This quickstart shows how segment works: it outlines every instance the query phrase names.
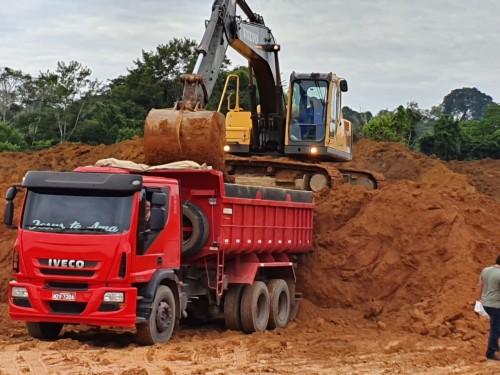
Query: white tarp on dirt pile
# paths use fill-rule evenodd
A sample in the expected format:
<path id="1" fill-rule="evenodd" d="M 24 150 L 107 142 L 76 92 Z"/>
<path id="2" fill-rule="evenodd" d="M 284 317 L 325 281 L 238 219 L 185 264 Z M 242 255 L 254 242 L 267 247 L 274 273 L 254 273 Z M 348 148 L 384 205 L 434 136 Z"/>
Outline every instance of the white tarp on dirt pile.
<path id="1" fill-rule="evenodd" d="M 96 166 L 105 167 L 112 167 L 125 169 L 135 171 L 140 171 L 142 172 L 150 170 L 171 169 L 211 169 L 213 168 L 204 164 L 201 165 L 193 161 L 186 160 L 184 161 L 179 161 L 166 164 L 153 166 L 149 166 L 145 164 L 139 164 L 131 161 L 125 160 L 121 160 L 113 158 L 109 158 L 105 159 L 101 159 L 95 163 Z"/>

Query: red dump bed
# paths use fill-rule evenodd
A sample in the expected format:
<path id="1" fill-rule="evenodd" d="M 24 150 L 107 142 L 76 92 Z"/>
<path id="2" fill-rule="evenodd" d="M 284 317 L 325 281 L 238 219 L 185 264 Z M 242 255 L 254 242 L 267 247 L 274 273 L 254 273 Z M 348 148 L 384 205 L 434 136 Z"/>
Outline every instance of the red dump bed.
<path id="1" fill-rule="evenodd" d="M 259 254 L 271 254 L 275 257 L 281 253 L 302 253 L 312 250 L 313 214 L 314 203 L 311 192 L 238 185 L 234 184 L 224 184 L 222 172 L 211 170 L 157 170 L 147 172 L 146 175 L 175 179 L 179 181 L 182 201 L 190 201 L 202 209 L 208 219 L 210 230 L 208 241 L 205 246 L 195 258 L 199 259 L 214 254 L 214 248 L 220 247 L 224 252 L 226 256 L 254 253 Z"/>

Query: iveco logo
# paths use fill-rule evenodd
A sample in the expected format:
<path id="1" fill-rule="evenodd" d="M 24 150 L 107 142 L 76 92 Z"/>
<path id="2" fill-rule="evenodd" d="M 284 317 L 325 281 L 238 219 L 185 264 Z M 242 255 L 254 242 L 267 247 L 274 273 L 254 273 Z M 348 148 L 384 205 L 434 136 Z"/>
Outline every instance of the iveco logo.
<path id="1" fill-rule="evenodd" d="M 57 267 L 78 268 L 84 268 L 86 263 L 82 260 L 61 259 L 48 259 L 48 265 L 52 267 Z"/>

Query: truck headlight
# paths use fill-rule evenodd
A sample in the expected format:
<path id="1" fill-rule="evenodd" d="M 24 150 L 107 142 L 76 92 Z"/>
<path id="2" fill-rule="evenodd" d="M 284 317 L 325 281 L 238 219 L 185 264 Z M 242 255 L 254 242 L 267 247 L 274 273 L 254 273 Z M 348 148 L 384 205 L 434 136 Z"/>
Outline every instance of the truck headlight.
<path id="1" fill-rule="evenodd" d="M 230 150 L 230 146 L 229 145 L 225 145 L 224 148 L 224 150 L 225 152 L 229 152 Z"/>
<path id="2" fill-rule="evenodd" d="M 28 292 L 26 288 L 24 287 L 13 287 L 11 293 L 13 298 L 28 298 Z"/>
<path id="3" fill-rule="evenodd" d="M 313 155 L 318 153 L 318 151 L 317 147 L 311 147 L 310 151 L 311 155 L 312 153 Z"/>
<path id="4" fill-rule="evenodd" d="M 123 303 L 124 301 L 124 293 L 122 292 L 107 292 L 104 294 L 103 301 L 103 302 L 112 303 Z"/>

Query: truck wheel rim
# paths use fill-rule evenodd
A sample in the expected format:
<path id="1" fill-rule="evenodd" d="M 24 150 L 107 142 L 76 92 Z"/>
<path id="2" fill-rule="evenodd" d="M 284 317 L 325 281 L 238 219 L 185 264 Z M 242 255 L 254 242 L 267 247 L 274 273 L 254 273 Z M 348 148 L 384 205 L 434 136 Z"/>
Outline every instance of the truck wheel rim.
<path id="1" fill-rule="evenodd" d="M 166 331 L 170 328 L 172 321 L 172 311 L 168 303 L 164 301 L 162 301 L 159 305 L 156 314 L 156 318 L 157 328 L 159 332 L 162 332 Z"/>

